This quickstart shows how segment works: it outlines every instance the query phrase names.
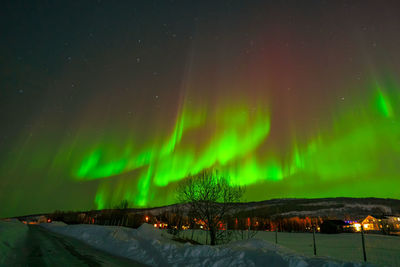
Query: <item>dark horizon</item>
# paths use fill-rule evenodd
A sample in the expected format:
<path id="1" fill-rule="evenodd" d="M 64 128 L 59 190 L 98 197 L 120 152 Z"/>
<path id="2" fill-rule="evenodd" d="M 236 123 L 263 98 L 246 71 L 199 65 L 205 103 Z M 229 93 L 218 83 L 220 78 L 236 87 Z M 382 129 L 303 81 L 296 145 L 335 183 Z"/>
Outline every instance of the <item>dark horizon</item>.
<path id="1" fill-rule="evenodd" d="M 388 201 L 399 201 L 399 205 L 398 208 L 400 213 L 400 199 L 388 198 L 364 197 L 331 197 L 329 198 L 294 198 L 276 199 L 272 199 L 256 201 L 251 201 L 247 202 L 245 201 L 241 202 L 237 202 L 237 204 L 244 205 L 260 204 L 267 202 L 274 202 L 297 201 L 308 201 L 331 200 L 365 200 Z M 43 212 L 31 214 L 16 215 L 16 216 L 0 218 L 1 219 L 18 218 L 25 217 L 46 215 L 51 214 L 55 212 L 84 212 L 82 213 L 91 212 L 97 212 L 113 210 L 122 210 L 133 211 L 131 210 L 143 211 L 157 209 L 167 208 L 167 207 L 183 205 L 183 203 L 173 203 L 175 204 L 170 204 L 162 206 L 148 207 L 135 207 L 121 208 L 113 207 L 101 209 L 81 210 L 55 210 L 48 212 Z"/>

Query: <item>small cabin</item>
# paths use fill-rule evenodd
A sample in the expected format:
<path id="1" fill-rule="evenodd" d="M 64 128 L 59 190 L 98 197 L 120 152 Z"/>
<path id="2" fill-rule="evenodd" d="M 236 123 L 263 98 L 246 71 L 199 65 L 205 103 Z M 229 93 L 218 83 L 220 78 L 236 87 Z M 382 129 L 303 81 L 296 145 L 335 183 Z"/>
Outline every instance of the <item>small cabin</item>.
<path id="1" fill-rule="evenodd" d="M 349 224 L 341 220 L 324 220 L 322 224 L 320 226 L 320 231 L 321 233 L 334 234 L 341 233 L 345 232 L 345 226 L 348 226 Z"/>

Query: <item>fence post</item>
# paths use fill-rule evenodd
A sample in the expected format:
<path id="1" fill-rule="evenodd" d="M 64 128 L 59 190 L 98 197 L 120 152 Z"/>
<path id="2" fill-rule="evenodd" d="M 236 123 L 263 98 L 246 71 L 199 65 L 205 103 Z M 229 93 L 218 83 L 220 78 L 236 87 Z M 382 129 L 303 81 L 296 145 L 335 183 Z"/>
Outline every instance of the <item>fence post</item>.
<path id="1" fill-rule="evenodd" d="M 317 254 L 316 249 L 315 234 L 315 225 L 313 228 L 313 242 L 314 256 L 316 256 L 316 252 Z"/>
<path id="2" fill-rule="evenodd" d="M 278 241 L 278 229 L 276 226 L 275 235 L 275 242 L 277 245 Z"/>
<path id="3" fill-rule="evenodd" d="M 363 225 L 361 225 L 361 230 L 362 242 L 363 254 L 364 262 L 368 261 L 367 260 L 366 253 L 365 245 L 364 232 Z"/>

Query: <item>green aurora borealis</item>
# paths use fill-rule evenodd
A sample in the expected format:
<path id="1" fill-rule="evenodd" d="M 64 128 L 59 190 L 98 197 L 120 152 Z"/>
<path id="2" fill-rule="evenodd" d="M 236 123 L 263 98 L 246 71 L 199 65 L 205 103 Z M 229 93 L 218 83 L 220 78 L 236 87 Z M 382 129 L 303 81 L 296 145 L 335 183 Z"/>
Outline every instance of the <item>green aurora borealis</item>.
<path id="1" fill-rule="evenodd" d="M 397 169 L 395 156 L 400 153 L 399 146 L 400 129 L 392 106 L 399 106 L 400 95 L 389 97 L 382 88 L 376 87 L 370 102 L 346 111 L 325 130 L 318 133 L 302 145 L 292 140 L 292 150 L 284 157 L 272 154 L 266 156 L 259 149 L 268 138 L 270 127 L 270 116 L 267 110 L 263 111 L 261 103 L 252 113 L 245 105 L 236 104 L 234 109 L 225 108 L 208 115 L 206 110 L 191 113 L 184 108 L 179 114 L 172 132 L 166 139 L 157 146 L 135 149 L 125 146 L 125 151 L 119 156 L 112 157 L 107 161 L 107 147 L 99 148 L 90 153 L 81 163 L 75 174 L 76 179 L 88 180 L 95 179 L 105 179 L 100 183 L 95 200 L 98 208 L 106 208 L 108 203 L 117 203 L 125 198 L 137 206 L 147 206 L 155 197 L 154 188 L 161 188 L 197 173 L 206 168 L 216 166 L 218 170 L 228 177 L 232 185 L 253 185 L 262 182 L 279 184 L 292 179 L 317 179 L 328 184 L 332 182 L 346 183 L 345 179 L 355 179 L 360 180 L 356 188 L 339 188 L 341 196 L 361 196 L 368 192 L 375 195 L 393 193 L 392 197 L 399 197 L 398 192 L 390 187 L 381 193 L 376 191 L 374 179 L 383 179 L 394 178 Z M 115 184 L 111 177 L 130 172 L 139 168 L 138 180 L 129 178 L 122 179 Z M 196 132 L 202 132 L 205 127 L 208 137 L 201 141 L 197 139 Z M 294 196 L 310 196 L 303 192 L 294 193 Z M 300 181 L 293 182 L 300 186 L 309 183 Z M 184 145 L 186 134 L 192 139 Z M 200 135 L 204 138 L 204 132 Z"/>
<path id="2" fill-rule="evenodd" d="M 395 1 L 384 8 L 372 1 L 324 3 L 315 1 L 302 7 L 294 1 L 265 4 L 228 1 L 230 5 L 206 3 L 191 5 L 154 2 L 159 5 L 144 4 L 135 7 L 131 4 L 98 3 L 94 8 L 88 4 L 81 4 L 79 12 L 74 5 L 60 11 L 58 4 L 29 10 L 12 3 L 6 5 L 12 12 L 5 17 L 11 25 L 5 30 L 6 42 L 2 44 L 1 64 L 1 117 L 5 128 L 0 137 L 0 202 L 5 203 L 0 209 L 0 217 L 65 209 L 111 208 L 126 199 L 132 207 L 149 207 L 174 203 L 174 189 L 178 182 L 207 168 L 214 167 L 227 177 L 232 185 L 246 185 L 246 201 L 255 201 L 273 198 L 360 197 L 400 198 L 400 20 L 397 16 L 398 6 Z M 34 30 L 29 42 L 24 42 L 24 34 Z"/>

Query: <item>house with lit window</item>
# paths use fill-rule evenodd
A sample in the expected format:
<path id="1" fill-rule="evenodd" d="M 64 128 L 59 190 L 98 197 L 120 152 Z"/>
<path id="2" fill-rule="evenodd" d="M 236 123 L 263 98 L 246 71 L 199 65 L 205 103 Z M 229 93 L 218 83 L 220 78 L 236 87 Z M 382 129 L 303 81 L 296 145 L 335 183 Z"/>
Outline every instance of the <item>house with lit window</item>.
<path id="1" fill-rule="evenodd" d="M 365 231 L 376 232 L 381 232 L 387 234 L 398 232 L 400 232 L 400 216 L 392 215 L 368 215 L 362 222 L 361 224 L 363 227 Z"/>
<path id="2" fill-rule="evenodd" d="M 380 222 L 383 220 L 377 218 L 382 216 L 376 216 L 368 215 L 361 223 L 365 231 L 380 231 Z"/>

